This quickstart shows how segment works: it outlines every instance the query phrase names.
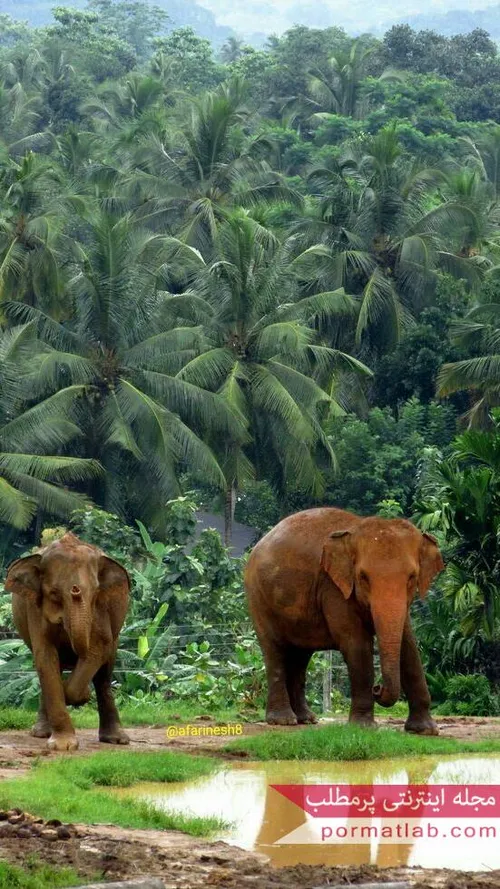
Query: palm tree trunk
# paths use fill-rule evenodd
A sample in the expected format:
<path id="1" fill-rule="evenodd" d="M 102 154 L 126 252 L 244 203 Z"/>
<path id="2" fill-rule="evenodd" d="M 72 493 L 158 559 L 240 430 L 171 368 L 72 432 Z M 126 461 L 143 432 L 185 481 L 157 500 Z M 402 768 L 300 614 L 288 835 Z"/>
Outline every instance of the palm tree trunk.
<path id="1" fill-rule="evenodd" d="M 224 515 L 225 521 L 224 540 L 225 546 L 230 546 L 232 541 L 232 536 L 234 516 L 236 500 L 236 485 L 234 479 L 226 490 L 225 499 L 225 510 Z"/>
<path id="2" fill-rule="evenodd" d="M 41 536 L 43 528 L 43 510 L 39 507 L 36 512 L 34 530 L 34 542 L 35 546 L 40 546 L 41 540 Z"/>

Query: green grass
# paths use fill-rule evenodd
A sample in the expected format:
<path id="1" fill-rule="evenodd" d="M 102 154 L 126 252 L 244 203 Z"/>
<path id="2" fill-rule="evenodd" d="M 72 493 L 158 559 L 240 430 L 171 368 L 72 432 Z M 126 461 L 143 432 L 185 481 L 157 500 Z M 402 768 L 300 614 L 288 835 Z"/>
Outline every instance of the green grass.
<path id="1" fill-rule="evenodd" d="M 390 708 L 384 708 L 377 704 L 375 704 L 374 712 L 376 717 L 386 717 L 402 718 L 406 719 L 408 715 L 408 704 L 403 701 L 399 701 Z M 350 702 L 345 712 L 348 713 L 350 708 Z"/>
<path id="2" fill-rule="evenodd" d="M 193 702 L 167 702 L 159 704 L 151 700 L 139 704 L 127 703 L 119 706 L 121 721 L 125 727 L 144 726 L 155 726 L 160 727 L 178 723 L 192 723 L 198 716 L 210 716 L 213 720 L 223 723 L 241 723 L 246 720 L 257 721 L 264 721 L 264 712 L 241 714 L 235 709 L 215 709 L 194 704 Z M 36 711 L 11 707 L 9 708 L 0 708 L 0 731 L 15 730 L 29 730 L 36 720 Z M 71 719 L 76 729 L 98 729 L 98 717 L 95 704 L 91 704 L 82 708 L 70 710 Z M 407 704 L 399 702 L 393 708 L 385 709 L 376 707 L 376 715 L 382 716 L 407 717 Z M 336 711 L 325 715 L 336 716 L 347 714 L 349 710 L 349 701 L 340 712 Z"/>
<path id="3" fill-rule="evenodd" d="M 226 751 L 240 750 L 247 752 L 252 759 L 264 761 L 275 760 L 302 760 L 349 761 L 432 755 L 449 755 L 461 753 L 500 753 L 500 739 L 472 742 L 436 737 L 422 737 L 382 728 L 377 730 L 348 725 L 332 725 L 285 732 L 275 731 L 251 737 L 238 739 L 225 746 Z"/>
<path id="4" fill-rule="evenodd" d="M 170 782 L 191 780 L 208 774 L 221 765 L 214 759 L 167 751 L 163 752 L 140 753 L 116 751 L 112 753 L 97 753 L 87 757 L 67 757 L 36 764 L 27 777 L 3 781 L 0 785 L 0 808 L 19 808 L 46 819 L 58 818 L 63 821 L 93 824 L 112 824 L 128 828 L 162 829 L 179 830 L 193 836 L 205 836 L 228 826 L 220 818 L 188 816 L 180 812 L 162 812 L 143 801 L 120 797 L 101 791 L 99 787 L 128 787 L 136 783 L 149 781 Z"/>
<path id="5" fill-rule="evenodd" d="M 199 716 L 209 716 L 215 721 L 227 723 L 241 723 L 245 718 L 234 709 L 214 709 L 187 702 L 157 703 L 149 701 L 137 705 L 130 703 L 119 706 L 121 721 L 125 727 L 142 726 L 156 726 L 160 727 L 183 722 L 191 722 Z M 9 708 L 0 708 L 0 731 L 30 729 L 36 720 L 36 712 L 33 710 L 11 707 Z M 93 729 L 98 727 L 98 716 L 95 704 L 90 704 L 82 708 L 75 709 L 69 708 L 72 721 L 76 729 L 88 728 Z M 256 718 L 254 713 L 251 718 Z"/>
<path id="6" fill-rule="evenodd" d="M 30 729 L 36 718 L 36 714 L 32 711 L 11 707 L 13 708 L 0 708 L 0 731 Z"/>
<path id="7" fill-rule="evenodd" d="M 48 763 L 39 764 L 36 771 L 42 774 L 57 775 L 83 789 L 95 786 L 128 787 L 138 783 L 154 781 L 163 783 L 184 782 L 208 775 L 219 766 L 218 761 L 208 757 L 200 757 L 171 751 L 131 752 L 117 749 L 111 752 L 101 752 L 85 757 L 63 757 Z"/>
<path id="8" fill-rule="evenodd" d="M 22 868 L 0 861 L 0 889 L 60 889 L 73 886 L 80 885 L 84 882 L 72 868 L 55 868 L 49 865 L 33 861 Z"/>

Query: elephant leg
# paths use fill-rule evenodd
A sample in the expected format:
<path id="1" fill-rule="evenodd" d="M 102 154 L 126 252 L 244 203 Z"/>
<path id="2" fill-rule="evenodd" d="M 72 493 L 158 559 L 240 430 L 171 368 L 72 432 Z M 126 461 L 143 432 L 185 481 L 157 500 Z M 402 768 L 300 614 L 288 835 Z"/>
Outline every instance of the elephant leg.
<path id="1" fill-rule="evenodd" d="M 40 692 L 39 708 L 38 713 L 37 720 L 31 730 L 31 734 L 33 737 L 44 738 L 49 738 L 51 735 L 51 727 L 48 718 L 42 692 Z"/>
<path id="2" fill-rule="evenodd" d="M 416 640 L 409 617 L 406 621 L 403 633 L 401 652 L 401 684 L 409 705 L 409 715 L 405 725 L 405 730 L 414 733 L 428 735 L 439 735 L 439 730 L 430 713 L 431 700 Z"/>
<path id="3" fill-rule="evenodd" d="M 289 694 L 287 689 L 286 662 L 286 647 L 267 641 L 261 643 L 266 669 L 268 688 L 268 695 L 266 711 L 266 719 L 269 724 L 284 725 L 296 725 L 298 720 L 291 706 Z"/>
<path id="4" fill-rule="evenodd" d="M 51 730 L 51 734 L 47 742 L 47 747 L 52 750 L 64 751 L 77 749 L 78 745 L 73 726 L 66 708 L 64 690 L 60 670 L 59 656 L 56 648 L 48 647 L 43 650 L 34 650 L 35 663 L 40 682 L 44 713 Z"/>
<path id="5" fill-rule="evenodd" d="M 78 660 L 68 679 L 64 683 L 64 688 L 66 703 L 76 707 L 81 706 L 89 702 L 90 698 L 90 683 L 102 665 L 104 655 L 100 652 Z"/>
<path id="6" fill-rule="evenodd" d="M 351 690 L 351 704 L 349 718 L 349 722 L 366 726 L 374 726 L 374 700 L 373 696 L 374 674 L 373 656 L 374 650 L 373 638 L 367 631 L 363 631 L 342 648 L 342 653 L 347 665 Z"/>
<path id="7" fill-rule="evenodd" d="M 93 682 L 96 693 L 99 716 L 99 741 L 103 743 L 120 744 L 129 744 L 130 740 L 127 734 L 123 731 L 114 699 L 111 687 L 111 681 L 113 664 L 108 662 L 99 669 L 93 678 Z"/>
<path id="8" fill-rule="evenodd" d="M 300 724 L 309 723 L 316 723 L 318 719 L 308 706 L 305 695 L 306 677 L 307 667 L 313 653 L 311 650 L 296 648 L 295 647 L 288 650 L 286 656 L 286 684 L 291 706 Z"/>

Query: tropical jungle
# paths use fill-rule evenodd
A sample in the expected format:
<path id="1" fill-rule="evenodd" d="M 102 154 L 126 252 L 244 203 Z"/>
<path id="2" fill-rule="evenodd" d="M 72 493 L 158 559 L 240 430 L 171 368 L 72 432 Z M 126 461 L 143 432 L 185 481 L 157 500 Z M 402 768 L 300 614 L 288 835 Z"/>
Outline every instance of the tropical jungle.
<path id="1" fill-rule="evenodd" d="M 246 719 L 262 712 L 266 682 L 261 654 L 249 622 L 241 577 L 246 554 L 233 551 L 234 526 L 247 526 L 255 541 L 286 514 L 320 504 L 389 517 L 405 516 L 437 537 L 447 564 L 426 602 L 414 605 L 414 622 L 435 707 L 442 714 L 500 716 L 500 53 L 482 29 L 455 38 L 395 25 L 382 39 L 297 26 L 257 50 L 232 36 L 218 50 L 188 27 L 171 31 L 164 13 L 140 0 L 91 0 L 85 10 L 57 6 L 52 26 L 34 27 L 0 14 L 0 556 L 2 565 L 69 530 L 121 560 L 133 579 L 132 603 L 120 643 L 115 680 L 121 711 L 130 722 L 168 720 L 173 712 L 230 712 Z M 10 594 L 0 597 L 0 719 L 4 728 L 29 726 L 39 687 L 28 651 L 13 629 Z M 312 702 L 327 711 L 344 713 L 349 689 L 343 665 L 317 654 L 310 675 Z M 199 512 L 222 516 L 223 535 L 198 522 Z M 325 671 L 333 671 L 333 687 L 325 704 Z"/>

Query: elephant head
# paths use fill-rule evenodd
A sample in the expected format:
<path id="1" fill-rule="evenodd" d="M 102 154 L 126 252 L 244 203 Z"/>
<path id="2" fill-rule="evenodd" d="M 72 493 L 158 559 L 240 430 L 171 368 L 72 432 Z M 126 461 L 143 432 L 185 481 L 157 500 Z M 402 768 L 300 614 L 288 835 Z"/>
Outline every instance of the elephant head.
<path id="1" fill-rule="evenodd" d="M 443 569 L 444 565 L 436 540 L 429 534 L 422 534 L 411 523 L 401 519 L 390 520 L 378 518 L 366 518 L 352 530 L 335 530 L 323 546 L 322 566 L 347 600 L 354 595 L 364 613 L 369 610 L 378 642 L 383 684 L 372 689 L 376 702 L 385 707 L 391 707 L 400 696 L 400 660 L 402 636 L 410 605 L 417 592 L 423 598 L 427 593 L 434 577 Z"/>
<path id="2" fill-rule="evenodd" d="M 72 534 L 68 533 L 38 553 L 17 560 L 8 567 L 5 589 L 18 595 L 31 597 L 40 610 L 40 615 L 50 624 L 63 626 L 67 633 L 73 650 L 79 657 L 84 658 L 88 652 L 91 628 L 96 602 L 104 597 L 124 593 L 128 595 L 130 583 L 126 570 L 118 563 L 105 555 L 98 548 L 84 543 Z"/>

